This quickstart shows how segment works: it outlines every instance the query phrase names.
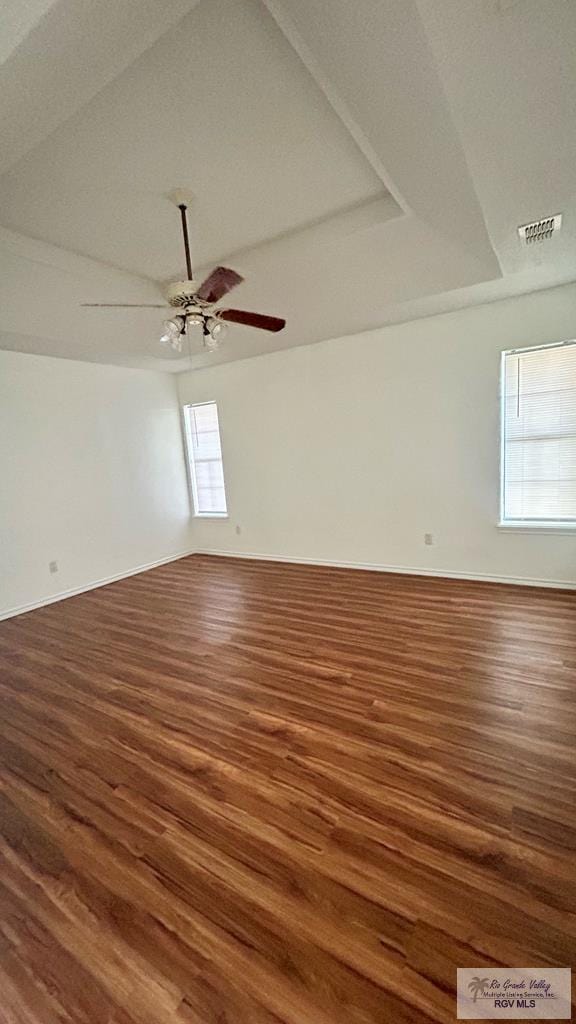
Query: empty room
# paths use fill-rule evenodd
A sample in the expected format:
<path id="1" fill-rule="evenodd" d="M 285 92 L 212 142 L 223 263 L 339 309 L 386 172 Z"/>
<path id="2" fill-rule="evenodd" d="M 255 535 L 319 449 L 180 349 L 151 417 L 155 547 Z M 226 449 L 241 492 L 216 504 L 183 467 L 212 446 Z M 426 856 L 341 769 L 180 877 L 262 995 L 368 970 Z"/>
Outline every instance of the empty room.
<path id="1" fill-rule="evenodd" d="M 0 1024 L 451 1024 L 461 1019 L 571 1020 L 571 973 L 576 957 L 576 2 L 559 0 L 4 0 L 0 19 Z"/>

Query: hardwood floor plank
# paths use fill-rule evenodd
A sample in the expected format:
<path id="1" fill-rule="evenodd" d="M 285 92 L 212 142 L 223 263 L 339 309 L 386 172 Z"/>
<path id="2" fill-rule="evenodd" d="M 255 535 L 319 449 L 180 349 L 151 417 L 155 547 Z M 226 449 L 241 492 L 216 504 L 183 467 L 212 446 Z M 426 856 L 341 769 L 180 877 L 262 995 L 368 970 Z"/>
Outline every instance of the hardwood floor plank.
<path id="1" fill-rule="evenodd" d="M 193 556 L 0 624 L 0 1021 L 13 1024 L 421 1024 L 455 1021 L 455 983 L 457 966 L 572 966 L 576 956 L 576 593 L 314 567 Z"/>

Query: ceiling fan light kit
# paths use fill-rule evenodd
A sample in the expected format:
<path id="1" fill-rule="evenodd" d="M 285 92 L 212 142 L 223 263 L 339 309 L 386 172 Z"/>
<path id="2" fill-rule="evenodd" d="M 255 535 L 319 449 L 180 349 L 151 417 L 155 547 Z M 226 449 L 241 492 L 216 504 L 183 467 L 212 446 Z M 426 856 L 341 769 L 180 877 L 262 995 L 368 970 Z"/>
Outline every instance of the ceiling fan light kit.
<path id="1" fill-rule="evenodd" d="M 83 306 L 129 308 L 166 308 L 180 311 L 163 323 L 164 330 L 160 338 L 161 353 L 171 358 L 184 353 L 186 341 L 191 352 L 190 335 L 195 328 L 201 328 L 203 347 L 209 351 L 215 351 L 220 345 L 227 331 L 227 321 L 277 333 L 284 328 L 286 321 L 280 318 L 235 309 L 215 308 L 217 303 L 230 291 L 244 280 L 234 269 L 217 266 L 200 285 L 193 277 L 187 219 L 187 206 L 185 202 L 177 202 L 180 212 L 186 264 L 187 279 L 169 283 L 165 290 L 168 307 L 155 304 L 83 303 Z"/>

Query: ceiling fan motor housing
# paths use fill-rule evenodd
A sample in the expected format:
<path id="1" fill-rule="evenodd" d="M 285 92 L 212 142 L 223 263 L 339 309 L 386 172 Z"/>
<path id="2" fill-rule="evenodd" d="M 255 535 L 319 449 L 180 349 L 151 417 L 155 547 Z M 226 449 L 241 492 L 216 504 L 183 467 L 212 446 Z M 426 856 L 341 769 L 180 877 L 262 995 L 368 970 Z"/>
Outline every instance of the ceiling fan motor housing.
<path id="1" fill-rule="evenodd" d="M 194 304 L 194 297 L 199 287 L 199 282 L 192 280 L 185 280 L 173 282 L 167 286 L 165 291 L 166 297 L 170 305 L 176 307 L 181 307 Z"/>

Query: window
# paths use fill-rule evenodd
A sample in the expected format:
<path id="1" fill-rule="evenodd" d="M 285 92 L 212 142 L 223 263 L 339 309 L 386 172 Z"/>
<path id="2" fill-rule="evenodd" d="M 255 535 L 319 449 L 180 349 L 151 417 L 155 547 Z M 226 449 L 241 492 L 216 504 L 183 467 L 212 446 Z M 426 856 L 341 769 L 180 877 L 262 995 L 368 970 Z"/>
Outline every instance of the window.
<path id="1" fill-rule="evenodd" d="M 185 406 L 184 411 L 188 456 L 195 514 L 199 516 L 225 516 L 227 512 L 217 406 L 215 402 Z"/>
<path id="2" fill-rule="evenodd" d="M 563 526 L 576 527 L 576 341 L 536 348 L 503 352 L 502 409 L 502 470 L 501 525 Z"/>

